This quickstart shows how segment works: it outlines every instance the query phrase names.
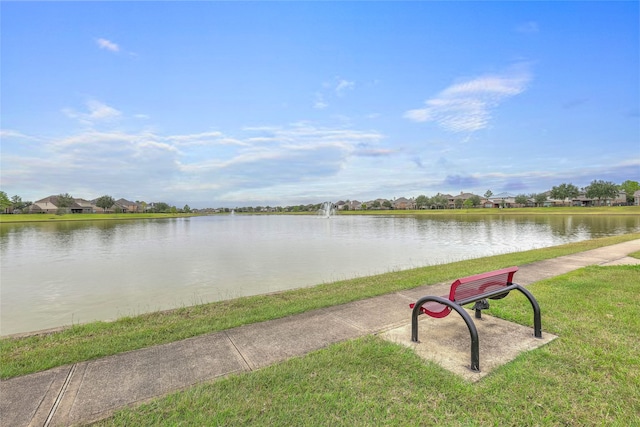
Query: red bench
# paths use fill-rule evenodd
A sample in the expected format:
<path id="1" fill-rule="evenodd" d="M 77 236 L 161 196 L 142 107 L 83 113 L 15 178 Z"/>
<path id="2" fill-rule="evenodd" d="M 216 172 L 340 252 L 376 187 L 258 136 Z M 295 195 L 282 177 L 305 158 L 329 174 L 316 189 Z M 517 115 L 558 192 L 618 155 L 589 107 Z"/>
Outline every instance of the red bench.
<path id="1" fill-rule="evenodd" d="M 471 339 L 471 370 L 480 371 L 479 362 L 479 340 L 476 327 L 470 315 L 461 307 L 474 302 L 475 318 L 481 318 L 481 310 L 489 307 L 488 299 L 500 299 L 506 297 L 511 290 L 517 290 L 523 293 L 531 303 L 534 313 L 534 336 L 541 339 L 541 318 L 539 305 L 531 293 L 523 287 L 513 282 L 513 277 L 519 267 L 511 267 L 458 279 L 451 284 L 449 294 L 445 296 L 426 296 L 421 298 L 415 303 L 409 304 L 412 310 L 412 342 L 418 342 L 418 315 L 425 314 L 435 318 L 442 318 L 447 316 L 453 309 L 460 314 L 469 328 Z"/>

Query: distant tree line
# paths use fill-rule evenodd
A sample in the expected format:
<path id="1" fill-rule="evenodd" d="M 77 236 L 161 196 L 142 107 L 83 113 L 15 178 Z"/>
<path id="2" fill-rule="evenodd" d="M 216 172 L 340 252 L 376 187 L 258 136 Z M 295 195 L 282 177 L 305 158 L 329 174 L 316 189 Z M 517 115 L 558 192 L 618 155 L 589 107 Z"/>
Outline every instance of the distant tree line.
<path id="1" fill-rule="evenodd" d="M 582 192 L 588 199 L 597 199 L 600 205 L 603 200 L 616 198 L 620 191 L 625 191 L 626 197 L 626 202 L 630 204 L 634 203 L 634 192 L 640 189 L 640 184 L 636 181 L 628 180 L 619 185 L 609 181 L 597 180 L 593 180 L 589 185 L 580 190 L 576 185 L 564 183 L 558 186 L 554 186 L 549 193 L 550 197 L 558 200 L 573 199 L 578 197 Z"/>
<path id="2" fill-rule="evenodd" d="M 589 185 L 581 189 L 571 183 L 563 183 L 554 187 L 547 193 L 518 194 L 514 199 L 517 204 L 525 205 L 532 201 L 538 206 L 542 206 L 548 198 L 559 200 L 569 200 L 577 198 L 580 194 L 584 194 L 586 198 L 597 200 L 600 206 L 604 200 L 616 198 L 621 190 L 626 193 L 626 201 L 629 205 L 634 203 L 634 192 L 640 190 L 640 185 L 639 181 L 627 180 L 619 185 L 609 181 L 599 180 L 593 180 Z M 312 212 L 320 209 L 321 203 L 317 204 L 298 205 L 283 207 L 260 206 L 252 207 L 235 207 L 236 212 Z M 0 212 L 25 212 L 34 202 L 24 201 L 17 194 L 9 198 L 5 191 L 0 191 Z M 189 213 L 193 210 L 187 205 L 180 209 L 164 202 L 148 203 L 141 201 L 136 201 L 142 212 L 161 213 Z M 431 197 L 424 195 L 417 196 L 414 201 L 417 209 L 429 208 L 440 209 L 448 208 L 449 198 L 445 195 L 438 193 Z M 479 207 L 483 202 L 479 195 L 472 195 L 465 200 L 460 198 L 454 200 L 454 207 L 459 208 Z M 74 198 L 68 193 L 57 195 L 57 205 L 61 213 L 66 213 L 74 203 Z M 115 199 L 108 195 L 103 195 L 94 201 L 94 205 L 105 210 L 111 209 L 116 203 Z M 369 205 L 362 203 L 362 209 L 393 209 L 391 201 L 379 199 L 372 201 Z M 489 199 L 494 194 L 490 189 L 484 195 L 484 199 Z M 220 208 L 215 211 L 229 212 L 230 208 Z"/>

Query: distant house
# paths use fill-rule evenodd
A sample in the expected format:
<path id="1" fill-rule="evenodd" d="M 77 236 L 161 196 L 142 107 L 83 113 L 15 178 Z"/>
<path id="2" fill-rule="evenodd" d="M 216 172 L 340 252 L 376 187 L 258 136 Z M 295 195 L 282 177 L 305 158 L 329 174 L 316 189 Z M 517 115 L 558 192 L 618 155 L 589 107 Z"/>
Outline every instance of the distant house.
<path id="1" fill-rule="evenodd" d="M 47 214 L 51 213 L 55 214 L 58 210 L 58 206 L 53 203 L 54 202 L 42 199 L 45 201 L 37 201 L 30 205 L 28 212 L 31 213 L 40 213 Z"/>
<path id="2" fill-rule="evenodd" d="M 89 201 L 79 198 L 78 199 L 74 199 L 75 206 L 71 208 L 71 212 L 74 213 L 93 213 L 94 211 L 94 205 Z"/>
<path id="3" fill-rule="evenodd" d="M 50 196 L 33 203 L 29 208 L 29 213 L 57 213 L 61 208 L 59 198 L 58 196 Z M 70 206 L 63 207 L 68 210 L 69 213 L 94 213 L 93 205 L 90 202 L 83 199 L 74 199 Z"/>
<path id="4" fill-rule="evenodd" d="M 349 210 L 361 210 L 362 208 L 362 203 L 357 200 L 353 200 L 348 203 L 349 207 Z"/>
<path id="5" fill-rule="evenodd" d="M 392 203 L 393 208 L 397 210 L 408 210 L 415 209 L 416 205 L 414 199 L 408 199 L 404 197 L 400 197 L 400 198 L 394 200 Z"/>
<path id="6" fill-rule="evenodd" d="M 133 213 L 137 213 L 141 211 L 141 207 L 138 203 L 134 202 L 121 198 L 116 201 L 116 205 L 117 205 L 122 208 L 124 212 Z"/>
<path id="7" fill-rule="evenodd" d="M 588 198 L 585 193 L 580 193 L 578 197 L 572 200 L 572 206 L 581 206 L 585 207 L 592 206 L 611 206 L 622 205 L 626 204 L 626 194 L 624 191 L 620 191 L 616 197 L 612 199 L 610 198 L 600 200 L 595 198 Z"/>
<path id="8" fill-rule="evenodd" d="M 487 198 L 487 202 L 486 206 L 489 206 L 495 208 L 501 208 L 516 207 L 515 197 L 517 196 L 507 192 L 503 192 L 498 194 L 492 195 L 491 197 Z"/>
<path id="9" fill-rule="evenodd" d="M 634 205 L 639 206 L 640 206 L 640 190 L 638 190 L 634 192 Z"/>
<path id="10" fill-rule="evenodd" d="M 392 206 L 390 201 L 386 199 L 379 198 L 374 200 L 366 202 L 367 209 L 380 210 L 390 209 L 389 208 L 388 206 Z"/>
<path id="11" fill-rule="evenodd" d="M 466 193 L 462 192 L 458 195 L 454 196 L 447 196 L 448 202 L 448 208 L 452 209 L 457 207 L 461 207 L 465 204 L 463 203 L 475 194 L 471 193 Z"/>
<path id="12" fill-rule="evenodd" d="M 353 210 L 361 210 L 362 208 L 362 203 L 356 200 L 352 200 L 354 201 L 340 201 L 336 203 L 336 208 L 339 210 L 346 210 L 344 211 Z"/>

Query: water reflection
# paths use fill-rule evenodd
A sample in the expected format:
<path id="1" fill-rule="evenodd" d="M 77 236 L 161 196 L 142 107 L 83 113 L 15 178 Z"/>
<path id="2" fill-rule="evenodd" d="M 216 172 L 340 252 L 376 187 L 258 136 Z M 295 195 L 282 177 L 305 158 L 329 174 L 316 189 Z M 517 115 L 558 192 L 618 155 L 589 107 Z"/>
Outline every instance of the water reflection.
<path id="1" fill-rule="evenodd" d="M 305 286 L 331 281 L 477 257 L 537 248 L 610 235 L 640 231 L 640 216 L 487 216 L 455 215 L 443 217 L 339 216 L 330 219 L 300 216 L 247 216 L 237 215 L 183 219 L 60 222 L 24 224 L 0 224 L 0 252 L 2 264 L 1 311 L 1 334 L 8 334 L 100 319 L 110 319 L 144 312 Z"/>

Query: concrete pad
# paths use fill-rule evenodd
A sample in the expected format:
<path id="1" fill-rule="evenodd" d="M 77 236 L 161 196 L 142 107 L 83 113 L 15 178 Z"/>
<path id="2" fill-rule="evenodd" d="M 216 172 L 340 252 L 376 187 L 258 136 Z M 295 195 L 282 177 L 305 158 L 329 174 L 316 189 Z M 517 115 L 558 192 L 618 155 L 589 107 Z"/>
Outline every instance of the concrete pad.
<path id="1" fill-rule="evenodd" d="M 330 310 L 318 310 L 311 312 L 275 320 L 235 328 L 227 331 L 229 337 L 252 370 L 260 368 L 297 356 L 301 356 L 315 350 L 325 347 L 329 344 L 361 336 L 366 333 L 335 317 Z"/>
<path id="2" fill-rule="evenodd" d="M 224 333 L 222 332 L 126 353 L 88 362 L 77 364 L 75 371 L 51 425 L 56 426 L 95 421 L 109 415 L 116 409 L 169 393 L 197 383 L 239 371 L 247 370 L 247 366 Z"/>
<path id="3" fill-rule="evenodd" d="M 390 341 L 401 344 L 413 349 L 423 359 L 433 362 L 471 382 L 476 382 L 497 368 L 514 359 L 521 353 L 537 348 L 557 338 L 555 335 L 543 332 L 543 338 L 535 338 L 533 328 L 520 325 L 484 314 L 481 319 L 473 319 L 478 331 L 479 340 L 480 372 L 470 370 L 471 346 L 470 333 L 463 319 L 457 313 L 453 312 L 448 316 L 441 319 L 431 318 L 427 316 L 420 316 L 418 327 L 418 335 L 420 342 L 416 343 L 411 341 L 411 323 L 383 333 L 380 336 Z M 473 311 L 467 310 L 473 316 Z"/>
<path id="4" fill-rule="evenodd" d="M 600 264 L 600 265 L 605 266 L 626 265 L 640 265 L 640 259 L 627 256 L 616 260 L 614 260 Z"/>
<path id="5" fill-rule="evenodd" d="M 40 425 L 44 425 L 55 404 L 72 367 L 66 366 L 11 379 L 0 381 L 0 417 L 2 426 L 15 426 Z"/>
<path id="6" fill-rule="evenodd" d="M 408 304 L 415 301 L 401 294 L 389 294 L 381 296 L 358 301 L 334 307 L 329 310 L 334 316 L 365 333 L 374 333 L 404 324 L 407 318 L 407 313 L 411 313 Z"/>

